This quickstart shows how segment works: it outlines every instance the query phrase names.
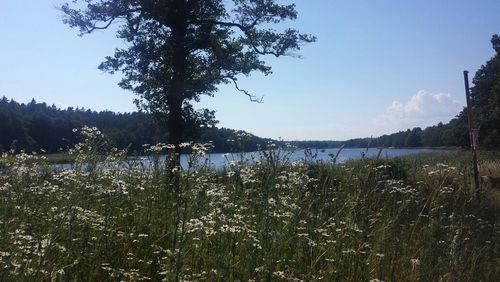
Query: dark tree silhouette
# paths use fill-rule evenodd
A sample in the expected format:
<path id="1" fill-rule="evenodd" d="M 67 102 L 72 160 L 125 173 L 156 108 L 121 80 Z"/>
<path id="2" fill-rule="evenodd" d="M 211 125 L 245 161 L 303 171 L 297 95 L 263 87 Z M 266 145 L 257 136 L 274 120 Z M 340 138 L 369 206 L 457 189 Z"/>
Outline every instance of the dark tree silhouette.
<path id="1" fill-rule="evenodd" d="M 491 59 L 486 62 L 476 73 L 473 80 L 474 86 L 471 90 L 471 97 L 473 101 L 474 107 L 473 109 L 476 116 L 477 123 L 480 129 L 479 136 L 480 146 L 488 148 L 500 148 L 500 37 L 497 35 L 493 35 L 491 40 L 492 46 L 496 53 Z"/>
<path id="2" fill-rule="evenodd" d="M 114 56 L 107 58 L 98 68 L 110 72 L 121 71 L 124 77 L 120 83 L 121 87 L 132 91 L 138 95 L 137 104 L 159 117 L 167 120 L 170 144 L 178 145 L 182 140 L 187 124 L 198 115 L 193 115 L 190 102 L 199 100 L 200 95 L 213 95 L 217 90 L 218 85 L 224 83 L 233 83 L 237 90 L 249 96 L 251 101 L 260 101 L 257 97 L 240 88 L 237 83 L 238 75 L 247 75 L 256 70 L 268 75 L 272 69 L 261 60 L 261 55 L 271 55 L 277 57 L 291 55 L 300 48 L 301 44 L 316 41 L 313 36 L 299 33 L 296 29 L 285 29 L 279 32 L 269 27 L 287 20 L 294 20 L 298 16 L 294 5 L 281 5 L 275 0 L 142 0 L 76 0 L 65 4 L 61 8 L 65 16 L 64 23 L 80 29 L 81 34 L 90 33 L 96 30 L 106 29 L 116 22 L 121 23 L 117 31 L 117 36 L 127 42 L 126 48 L 116 50 Z"/>
<path id="3" fill-rule="evenodd" d="M 122 149 L 128 148 L 129 154 L 143 154 L 143 144 L 154 144 L 158 142 L 163 142 L 169 137 L 164 127 L 159 127 L 157 122 L 152 115 L 144 112 L 118 113 L 107 111 L 100 112 L 70 107 L 66 109 L 60 109 L 54 106 L 49 106 L 45 103 L 38 103 L 34 100 L 26 104 L 21 103 L 2 97 L 0 101 L 0 153 L 14 147 L 16 151 L 57 153 L 67 149 L 75 144 L 78 140 L 72 129 L 81 127 L 85 125 L 98 127 L 104 134 L 108 140 L 110 145 Z M 212 152 L 255 151 L 259 146 L 265 149 L 270 139 L 265 139 L 246 133 L 250 137 L 237 145 L 226 140 L 237 139 L 239 131 L 225 128 L 209 127 L 198 127 L 191 124 L 186 132 L 186 138 L 195 142 L 202 143 L 212 142 L 215 147 L 211 150 Z M 189 153 L 189 147 L 184 152 Z"/>

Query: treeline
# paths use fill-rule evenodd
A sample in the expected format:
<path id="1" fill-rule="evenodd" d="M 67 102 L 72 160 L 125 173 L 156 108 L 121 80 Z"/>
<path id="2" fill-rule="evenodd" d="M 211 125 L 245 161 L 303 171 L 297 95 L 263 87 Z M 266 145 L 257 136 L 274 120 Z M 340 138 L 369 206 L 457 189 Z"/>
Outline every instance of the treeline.
<path id="1" fill-rule="evenodd" d="M 0 101 L 0 145 L 4 151 L 13 147 L 19 150 L 53 153 L 67 149 L 78 141 L 76 134 L 71 130 L 85 125 L 97 127 L 105 133 L 114 145 L 120 148 L 124 148 L 130 145 L 132 150 L 140 149 L 141 144 L 154 142 L 157 138 L 161 138 L 163 134 L 157 130 L 153 119 L 144 113 L 138 112 L 121 114 L 108 111 L 97 112 L 80 108 L 74 108 L 70 107 L 64 110 L 58 108 L 54 106 L 49 106 L 45 103 L 38 103 L 34 100 L 26 104 L 16 102 L 3 97 Z"/>
<path id="2" fill-rule="evenodd" d="M 428 127 L 423 130 L 419 127 L 391 134 L 373 138 L 359 138 L 342 141 L 298 141 L 292 142 L 294 145 L 303 148 L 336 148 L 342 146 L 349 148 L 384 147 L 406 147 L 410 148 L 415 147 L 464 147 L 468 146 L 468 137 L 466 115 L 462 111 L 458 116 L 446 124 L 440 123 L 435 126 Z"/>
<path id="3" fill-rule="evenodd" d="M 142 153 L 142 144 L 153 144 L 168 141 L 168 134 L 164 128 L 155 121 L 154 117 L 144 112 L 122 113 L 116 113 L 109 111 L 97 112 L 82 108 L 74 108 L 60 109 L 53 105 L 49 106 L 45 103 L 38 103 L 34 100 L 26 104 L 17 102 L 3 97 L 0 101 L 0 151 L 5 151 L 14 148 L 18 151 L 55 153 L 66 150 L 78 141 L 78 136 L 73 132 L 73 128 L 79 128 L 85 125 L 98 127 L 109 140 L 112 146 L 122 149 L 129 147 L 129 153 Z M 245 132 L 225 128 L 205 127 L 189 130 L 185 139 L 204 143 L 213 142 L 215 152 L 229 152 L 239 150 L 252 151 L 257 149 L 257 144 L 265 146 L 270 139 L 264 139 Z"/>

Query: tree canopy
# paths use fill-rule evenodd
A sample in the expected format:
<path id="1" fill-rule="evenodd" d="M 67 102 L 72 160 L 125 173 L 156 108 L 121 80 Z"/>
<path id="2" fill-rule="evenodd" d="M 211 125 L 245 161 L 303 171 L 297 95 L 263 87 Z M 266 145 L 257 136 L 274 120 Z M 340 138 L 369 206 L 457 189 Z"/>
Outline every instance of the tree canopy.
<path id="1" fill-rule="evenodd" d="M 260 101 L 257 97 L 240 88 L 237 82 L 241 74 L 246 76 L 255 71 L 269 75 L 272 69 L 261 58 L 264 54 L 277 57 L 292 55 L 299 50 L 302 44 L 315 41 L 315 37 L 280 25 L 283 21 L 296 19 L 297 13 L 294 4 L 282 5 L 273 0 L 236 0 L 230 1 L 210 0 L 75 0 L 63 5 L 61 9 L 65 15 L 64 22 L 72 27 L 77 27 L 83 34 L 110 27 L 113 23 L 118 22 L 117 36 L 127 43 L 125 48 L 117 49 L 114 55 L 107 58 L 98 68 L 112 73 L 118 71 L 123 72 L 123 78 L 119 84 L 122 88 L 130 90 L 138 95 L 137 104 L 159 118 L 167 121 L 169 133 L 169 144 L 180 144 L 188 124 L 197 124 L 200 117 L 214 115 L 211 111 L 195 111 L 191 105 L 192 101 L 199 101 L 200 95 L 215 95 L 218 85 L 232 83 L 237 90 L 249 96 L 251 101 Z M 280 32 L 272 27 L 281 28 Z"/>
<path id="2" fill-rule="evenodd" d="M 479 137 L 480 145 L 487 148 L 500 148 L 500 37 L 494 34 L 491 39 L 492 47 L 497 53 L 478 70 L 473 79 L 474 86 L 471 90 L 471 96 L 474 106 L 473 108 L 479 130 Z"/>

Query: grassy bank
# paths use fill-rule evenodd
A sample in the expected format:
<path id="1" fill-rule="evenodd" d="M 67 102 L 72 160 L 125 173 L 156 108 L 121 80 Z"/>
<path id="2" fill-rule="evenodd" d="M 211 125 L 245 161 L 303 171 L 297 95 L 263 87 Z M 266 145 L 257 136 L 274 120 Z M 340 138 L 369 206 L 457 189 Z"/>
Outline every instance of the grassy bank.
<path id="1" fill-rule="evenodd" d="M 362 159 L 339 165 L 316 162 L 313 158 L 303 162 L 289 162 L 287 152 L 276 148 L 255 163 L 249 164 L 244 160 L 228 162 L 223 172 L 207 170 L 203 161 L 204 146 L 196 146 L 188 169 L 175 172 L 179 180 L 169 181 L 161 163 L 157 161 L 165 146 L 151 146 L 149 150 L 152 166 L 146 168 L 140 161 L 126 161 L 126 152 L 111 150 L 104 152 L 102 138 L 90 130 L 84 133 L 87 137 L 71 152 L 75 157 L 74 170 L 56 171 L 35 156 L 4 154 L 0 160 L 3 166 L 0 176 L 0 281 L 73 280 L 97 281 L 108 280 L 139 281 L 143 280 L 162 281 L 188 280 L 233 281 L 263 280 L 386 281 L 500 281 L 500 220 L 493 204 L 471 202 L 469 161 L 466 153 L 429 153 L 392 159 Z M 500 174 L 500 159 L 491 155 L 482 157 L 482 173 Z"/>

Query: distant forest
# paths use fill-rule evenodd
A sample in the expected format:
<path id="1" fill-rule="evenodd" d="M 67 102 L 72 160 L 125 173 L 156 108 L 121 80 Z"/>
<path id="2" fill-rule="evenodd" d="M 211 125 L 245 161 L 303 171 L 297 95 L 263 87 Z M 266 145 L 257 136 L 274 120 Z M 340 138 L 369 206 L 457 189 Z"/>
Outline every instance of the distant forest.
<path id="1" fill-rule="evenodd" d="M 118 113 L 107 111 L 98 112 L 77 108 L 60 109 L 34 100 L 27 104 L 21 104 L 3 97 L 0 101 L 0 152 L 14 148 L 18 151 L 56 153 L 66 149 L 77 142 L 77 137 L 71 130 L 85 125 L 98 127 L 109 139 L 111 144 L 119 148 L 129 148 L 130 153 L 141 152 L 143 144 L 151 144 L 167 140 L 168 133 L 152 116 L 144 112 Z M 466 112 L 464 108 L 456 117 L 446 124 L 441 123 L 424 129 L 416 128 L 374 138 L 362 138 L 343 141 L 295 141 L 289 142 L 300 148 L 333 148 L 342 146 L 351 147 L 467 147 L 469 143 Z M 479 130 L 479 140 L 481 148 L 500 149 L 500 36 L 493 35 L 491 42 L 496 54 L 478 70 L 472 81 L 475 86 L 470 89 L 476 126 Z M 268 141 L 283 142 L 258 137 L 248 133 L 225 128 L 192 126 L 183 139 L 202 143 L 213 142 L 215 152 L 254 151 L 260 145 L 265 149 Z"/>
<path id="2" fill-rule="evenodd" d="M 424 147 L 467 147 L 469 143 L 467 125 L 467 119 L 464 111 L 459 114 L 459 115 L 446 124 L 440 123 L 438 125 L 429 127 L 422 129 L 418 127 L 395 133 L 372 138 L 359 138 L 342 141 L 305 141 L 293 142 L 296 146 L 304 148 L 333 148 L 343 146 L 348 148 L 385 147 L 405 147 L 409 148 Z"/>
<path id="3" fill-rule="evenodd" d="M 157 123 L 153 116 L 144 112 L 122 113 L 116 113 L 109 111 L 97 112 L 82 108 L 74 108 L 60 109 L 53 105 L 49 106 L 45 103 L 38 103 L 33 99 L 30 103 L 24 104 L 3 97 L 0 101 L 0 150 L 5 151 L 14 148 L 18 151 L 55 153 L 66 150 L 78 141 L 78 136 L 73 132 L 73 128 L 79 128 L 85 125 L 99 128 L 108 139 L 111 145 L 121 149 L 128 148 L 130 153 L 141 153 L 143 144 L 153 144 L 168 141 L 166 129 Z M 264 146 L 272 139 L 260 138 L 245 132 L 225 128 L 207 127 L 193 128 L 186 133 L 185 139 L 203 143 L 211 142 L 214 146 L 214 152 L 252 151 L 257 149 L 257 144 Z"/>

